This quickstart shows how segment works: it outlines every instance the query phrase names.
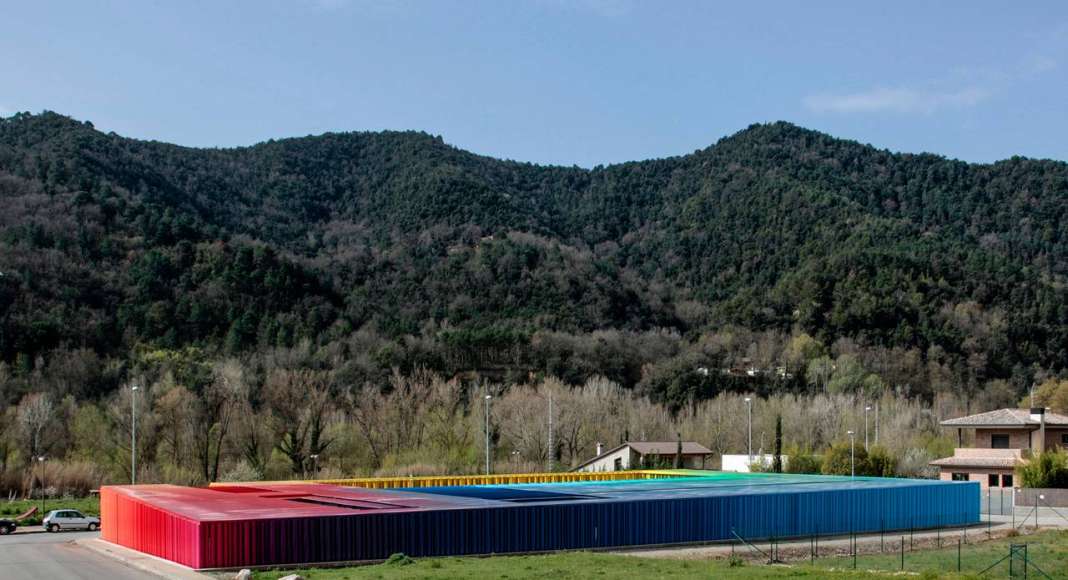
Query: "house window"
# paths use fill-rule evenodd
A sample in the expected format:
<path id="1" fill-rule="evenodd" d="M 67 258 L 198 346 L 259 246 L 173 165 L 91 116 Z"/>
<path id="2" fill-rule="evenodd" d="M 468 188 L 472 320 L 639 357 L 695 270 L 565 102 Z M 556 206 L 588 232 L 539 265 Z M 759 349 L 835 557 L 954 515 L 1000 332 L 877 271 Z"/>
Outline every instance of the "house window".
<path id="1" fill-rule="evenodd" d="M 1061 436 L 1061 443 L 1062 447 L 1068 449 L 1068 433 L 1063 433 Z"/>
<path id="2" fill-rule="evenodd" d="M 1003 474 L 1001 477 L 1001 481 L 1002 487 L 1009 488 L 1013 487 L 1013 474 Z"/>
<path id="3" fill-rule="evenodd" d="M 1009 449 L 1009 442 L 1010 438 L 1008 434 L 992 434 L 991 437 L 991 448 L 996 449 Z"/>
<path id="4" fill-rule="evenodd" d="M 951 476 L 953 481 L 969 481 L 969 474 L 965 473 L 954 472 Z"/>
<path id="5" fill-rule="evenodd" d="M 616 471 L 620 471 L 623 469 L 622 464 L 622 458 L 621 458 L 616 457 L 614 461 L 614 470 Z"/>
<path id="6" fill-rule="evenodd" d="M 999 476 L 996 474 L 988 474 L 988 487 L 998 487 Z"/>

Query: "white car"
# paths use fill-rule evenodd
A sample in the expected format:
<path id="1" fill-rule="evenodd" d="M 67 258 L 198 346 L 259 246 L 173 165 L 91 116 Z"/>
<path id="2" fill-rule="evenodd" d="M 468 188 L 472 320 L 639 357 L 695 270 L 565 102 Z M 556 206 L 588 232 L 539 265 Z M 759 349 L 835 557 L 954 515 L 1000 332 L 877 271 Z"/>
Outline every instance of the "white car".
<path id="1" fill-rule="evenodd" d="M 86 516 L 76 510 L 53 510 L 46 515 L 41 523 L 48 532 L 57 532 L 61 530 L 76 529 L 86 529 L 92 531 L 99 529 L 100 521 L 98 517 Z"/>

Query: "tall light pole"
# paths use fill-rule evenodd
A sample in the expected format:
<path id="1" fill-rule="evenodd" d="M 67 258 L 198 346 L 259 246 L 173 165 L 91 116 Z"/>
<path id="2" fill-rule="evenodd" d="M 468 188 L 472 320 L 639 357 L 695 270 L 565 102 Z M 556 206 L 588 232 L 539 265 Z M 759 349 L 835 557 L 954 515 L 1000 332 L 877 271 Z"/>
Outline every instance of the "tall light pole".
<path id="1" fill-rule="evenodd" d="M 313 454 L 309 456 L 313 461 L 313 472 L 317 477 L 318 471 L 318 463 L 319 455 L 317 454 Z"/>
<path id="2" fill-rule="evenodd" d="M 851 477 L 855 477 L 855 433 L 852 429 L 846 432 L 849 435 L 851 443 Z"/>
<path id="3" fill-rule="evenodd" d="M 875 411 L 875 433 L 874 440 L 876 445 L 880 444 L 879 443 L 879 401 L 876 399 L 874 413 Z"/>
<path id="4" fill-rule="evenodd" d="M 553 401 L 551 389 L 548 394 L 548 462 L 547 460 L 548 467 L 547 471 L 551 473 L 554 469 L 554 442 L 553 419 Z"/>
<path id="5" fill-rule="evenodd" d="M 136 396 L 139 386 L 135 383 L 131 385 L 131 484 L 136 484 Z"/>
<path id="6" fill-rule="evenodd" d="M 872 409 L 871 405 L 867 405 L 864 409 L 865 428 L 864 439 L 864 449 L 867 451 L 869 448 L 869 436 L 868 438 L 869 430 L 869 425 L 868 414 Z"/>
<path id="7" fill-rule="evenodd" d="M 747 396 L 744 400 L 747 406 L 748 439 L 748 462 L 751 464 L 753 460 L 752 445 L 752 398 Z"/>
<path id="8" fill-rule="evenodd" d="M 491 467 L 490 460 L 490 431 L 489 426 L 490 406 L 490 402 L 492 398 L 492 395 L 487 394 L 484 396 L 485 408 L 485 467 L 486 475 L 490 474 Z"/>
<path id="9" fill-rule="evenodd" d="M 41 499 L 41 515 L 43 518 L 46 514 L 46 493 L 47 487 L 44 482 L 44 473 L 43 464 L 46 458 L 45 456 L 41 455 L 36 458 L 40 467 L 39 471 L 40 475 L 39 480 Z"/>

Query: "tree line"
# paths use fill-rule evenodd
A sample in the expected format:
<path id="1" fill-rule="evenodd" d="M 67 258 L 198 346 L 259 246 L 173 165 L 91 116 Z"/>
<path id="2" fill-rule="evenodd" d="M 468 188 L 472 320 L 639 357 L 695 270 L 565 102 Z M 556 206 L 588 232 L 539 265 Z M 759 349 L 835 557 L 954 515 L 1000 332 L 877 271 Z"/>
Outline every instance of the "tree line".
<path id="1" fill-rule="evenodd" d="M 548 374 L 517 382 L 447 378 L 429 370 L 391 371 L 383 380 L 352 383 L 342 361 L 305 344 L 242 358 L 211 358 L 194 349 L 144 351 L 120 386 L 94 401 L 63 393 L 58 378 L 35 378 L 41 388 L 26 393 L 5 408 L 0 433 L 0 480 L 8 493 L 82 493 L 101 484 L 131 480 L 131 431 L 137 421 L 137 481 L 200 484 L 213 481 L 481 472 L 484 462 L 486 395 L 490 395 L 488 432 L 495 472 L 566 470 L 592 457 L 598 444 L 612 446 L 628 440 L 675 441 L 677 437 L 702 443 L 713 451 L 713 466 L 724 453 L 747 452 L 746 396 L 753 396 L 753 453 L 771 454 L 775 448 L 778 422 L 789 469 L 841 473 L 843 448 L 848 450 L 848 429 L 863 434 L 865 406 L 879 405 L 879 442 L 875 448 L 875 415 L 869 416 L 870 454 L 858 451 L 858 473 L 930 477 L 929 460 L 951 454 L 955 439 L 937 426 L 941 418 L 992 408 L 963 395 L 943 391 L 927 402 L 899 388 L 844 390 L 821 388 L 799 393 L 720 392 L 675 408 L 599 375 L 573 384 Z M 551 449 L 549 431 L 549 398 L 553 407 Z"/>

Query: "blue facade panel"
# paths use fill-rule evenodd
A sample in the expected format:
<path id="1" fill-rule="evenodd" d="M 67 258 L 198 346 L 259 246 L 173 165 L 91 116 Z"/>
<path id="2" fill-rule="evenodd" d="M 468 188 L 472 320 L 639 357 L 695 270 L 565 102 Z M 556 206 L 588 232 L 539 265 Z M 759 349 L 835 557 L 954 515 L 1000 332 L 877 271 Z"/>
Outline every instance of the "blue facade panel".
<path id="1" fill-rule="evenodd" d="M 300 518 L 286 520 L 281 528 L 287 538 L 301 538 L 301 542 L 273 542 L 280 547 L 270 564 L 341 561 L 380 560 L 400 551 L 412 556 L 435 556 L 515 553 L 732 540 L 732 531 L 748 540 L 846 534 L 978 524 L 980 496 L 978 483 L 867 479 L 859 483 L 822 481 L 815 484 L 784 485 L 774 489 L 724 486 L 711 490 L 699 485 L 673 489 L 663 483 L 632 491 L 626 485 L 598 486 L 558 484 L 531 487 L 540 494 L 486 487 L 482 492 L 428 489 L 417 492 L 485 498 L 486 505 L 401 513 L 361 513 L 358 517 Z M 532 497 L 546 498 L 552 492 L 574 497 L 589 494 L 600 497 L 525 503 Z M 264 523 L 264 532 L 280 529 Z M 519 503 L 509 503 L 500 498 L 511 498 Z"/>
<path id="2" fill-rule="evenodd" d="M 192 490 L 184 493 L 209 502 L 198 525 L 205 567 L 269 566 L 306 563 L 382 560 L 399 551 L 416 557 L 537 552 L 733 540 L 733 533 L 749 541 L 979 524 L 980 492 L 978 482 L 945 482 L 921 480 L 758 474 L 741 475 L 708 472 L 701 476 L 654 480 L 378 490 L 372 493 L 351 488 L 296 485 L 244 493 L 230 493 L 214 490 Z M 156 500 L 164 504 L 175 491 L 163 485 Z"/>

